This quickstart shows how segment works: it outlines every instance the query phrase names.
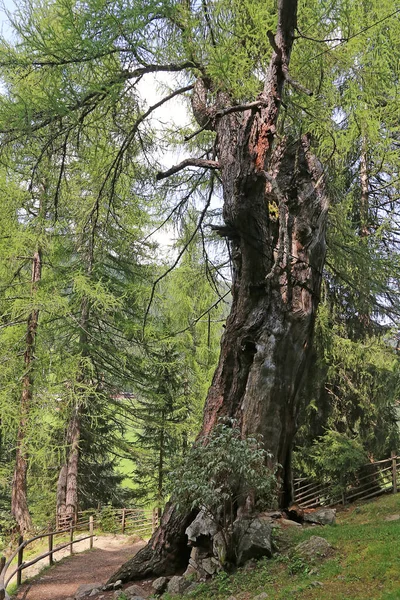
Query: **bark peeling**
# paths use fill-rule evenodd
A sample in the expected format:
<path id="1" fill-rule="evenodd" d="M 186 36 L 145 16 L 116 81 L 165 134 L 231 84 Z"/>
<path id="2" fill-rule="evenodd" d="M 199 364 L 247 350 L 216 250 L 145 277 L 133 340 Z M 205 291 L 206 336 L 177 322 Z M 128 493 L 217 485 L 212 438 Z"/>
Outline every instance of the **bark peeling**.
<path id="1" fill-rule="evenodd" d="M 280 504 L 286 506 L 291 499 L 291 454 L 293 438 L 296 432 L 300 389 L 309 358 L 325 254 L 325 230 L 328 206 L 321 166 L 312 154 L 307 136 L 298 141 L 288 139 L 276 140 L 276 128 L 284 82 L 288 75 L 288 68 L 296 24 L 297 0 L 278 0 L 278 29 L 272 44 L 274 49 L 266 75 L 264 89 L 258 100 L 240 112 L 233 111 L 226 94 L 217 94 L 215 107 L 208 106 L 207 82 L 202 78 L 195 84 L 192 104 L 193 112 L 201 127 L 213 126 L 216 133 L 216 152 L 224 196 L 223 213 L 224 224 L 218 231 L 230 240 L 233 266 L 232 305 L 221 344 L 220 358 L 206 401 L 200 437 L 206 436 L 223 416 L 233 418 L 239 423 L 243 435 L 262 434 L 266 448 L 272 453 L 271 467 L 277 467 L 281 488 Z M 173 519 L 164 521 L 146 548 L 125 565 L 111 580 L 128 580 L 150 575 L 170 574 L 175 571 L 166 565 L 173 556 L 173 564 L 179 564 L 179 551 L 185 556 L 185 531 L 188 516 L 180 521 L 174 510 Z M 170 545 L 171 533 L 181 542 Z"/>

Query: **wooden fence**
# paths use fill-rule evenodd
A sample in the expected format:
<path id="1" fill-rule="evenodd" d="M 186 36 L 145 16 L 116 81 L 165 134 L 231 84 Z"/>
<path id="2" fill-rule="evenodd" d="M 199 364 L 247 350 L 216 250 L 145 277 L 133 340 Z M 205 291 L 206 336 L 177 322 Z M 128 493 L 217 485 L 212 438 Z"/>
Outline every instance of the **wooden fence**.
<path id="1" fill-rule="evenodd" d="M 340 503 L 344 504 L 358 500 L 364 500 L 391 492 L 396 494 L 398 490 L 398 481 L 400 466 L 400 457 L 393 453 L 391 457 L 380 461 L 372 462 L 362 466 L 353 476 L 344 477 L 343 482 L 337 481 L 320 481 L 309 478 L 294 478 L 294 501 L 304 508 L 311 508 L 319 506 L 331 506 Z"/>
<path id="2" fill-rule="evenodd" d="M 75 524 L 66 519 L 63 526 L 59 527 L 54 531 L 41 533 L 27 540 L 21 536 L 18 541 L 18 546 L 7 561 L 5 557 L 0 557 L 0 600 L 4 600 L 6 596 L 6 589 L 12 579 L 16 576 L 17 587 L 22 584 L 22 571 L 42 560 L 48 558 L 48 565 L 54 564 L 54 554 L 68 547 L 71 556 L 73 552 L 73 545 L 89 539 L 89 548 L 93 549 L 94 530 L 109 531 L 114 533 L 146 535 L 154 532 L 158 524 L 158 509 L 149 510 L 133 509 L 126 508 L 118 509 L 108 508 L 96 511 L 86 511 L 76 515 Z M 26 547 L 34 542 L 44 538 L 48 538 L 48 551 L 42 553 L 28 561 L 24 563 L 24 551 Z M 68 536 L 68 541 L 55 545 L 56 536 Z M 77 534 L 88 531 L 88 535 L 76 537 Z M 15 566 L 15 558 L 17 558 L 17 562 Z"/>
<path id="3" fill-rule="evenodd" d="M 98 510 L 91 510 L 77 513 L 77 525 L 82 521 L 87 520 L 88 516 L 92 516 L 99 527 L 105 531 L 124 534 L 136 534 L 141 536 L 154 532 L 158 525 L 158 509 L 120 508 L 105 507 Z"/>

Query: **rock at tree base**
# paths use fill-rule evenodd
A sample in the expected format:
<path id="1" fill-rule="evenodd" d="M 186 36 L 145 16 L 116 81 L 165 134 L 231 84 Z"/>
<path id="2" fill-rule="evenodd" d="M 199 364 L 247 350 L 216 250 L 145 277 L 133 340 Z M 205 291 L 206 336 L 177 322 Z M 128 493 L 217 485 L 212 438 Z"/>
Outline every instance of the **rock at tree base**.
<path id="1" fill-rule="evenodd" d="M 296 553 L 304 558 L 312 561 L 328 557 L 333 554 L 333 547 L 324 538 L 316 536 L 312 536 L 309 540 L 304 541 L 296 546 L 295 551 Z"/>
<path id="2" fill-rule="evenodd" d="M 183 574 L 183 578 L 184 577 L 189 580 L 193 581 L 198 579 L 198 572 L 189 562 L 189 564 L 186 570 Z"/>
<path id="3" fill-rule="evenodd" d="M 103 583 L 95 583 L 93 584 L 84 584 L 80 585 L 76 592 L 74 596 L 75 600 L 79 600 L 82 598 L 88 597 L 91 595 L 94 590 L 96 590 L 95 594 L 101 591 L 103 587 Z"/>
<path id="4" fill-rule="evenodd" d="M 298 523 L 299 523 L 303 522 L 304 516 L 304 511 L 298 504 L 294 503 L 292 504 L 291 504 L 287 512 L 288 514 L 288 518 Z"/>
<path id="5" fill-rule="evenodd" d="M 168 579 L 165 577 L 160 577 L 153 581 L 152 586 L 154 593 L 159 595 L 163 593 L 166 589 L 168 584 Z"/>
<path id="6" fill-rule="evenodd" d="M 335 523 L 336 515 L 336 510 L 329 508 L 322 508 L 315 511 L 308 513 L 306 512 L 304 515 L 304 522 L 312 523 L 316 524 L 325 525 L 332 525 Z"/>
<path id="7" fill-rule="evenodd" d="M 201 511 L 196 517 L 192 523 L 187 528 L 185 532 L 188 538 L 189 542 L 191 542 L 195 545 L 198 539 L 202 536 L 207 536 L 211 538 L 217 533 L 217 526 L 214 520 L 210 516 L 206 515 L 204 511 Z"/>
<path id="8" fill-rule="evenodd" d="M 300 528 L 302 527 L 301 523 L 299 523 L 296 521 L 288 519 L 282 518 L 278 520 L 277 519 L 275 526 L 284 527 L 291 527 Z"/>
<path id="9" fill-rule="evenodd" d="M 252 558 L 272 557 L 272 527 L 268 519 L 260 517 L 254 518 L 240 518 L 235 521 L 233 527 L 233 537 L 236 549 L 236 563 L 239 567 Z"/>
<path id="10" fill-rule="evenodd" d="M 179 595 L 185 592 L 190 585 L 190 582 L 182 576 L 175 576 L 170 579 L 167 588 L 168 593 L 172 595 Z"/>
<path id="11" fill-rule="evenodd" d="M 131 585 L 123 590 L 126 596 L 127 595 L 129 599 L 132 595 L 133 596 L 147 597 L 148 594 L 144 592 L 144 591 L 140 586 L 136 585 Z"/>

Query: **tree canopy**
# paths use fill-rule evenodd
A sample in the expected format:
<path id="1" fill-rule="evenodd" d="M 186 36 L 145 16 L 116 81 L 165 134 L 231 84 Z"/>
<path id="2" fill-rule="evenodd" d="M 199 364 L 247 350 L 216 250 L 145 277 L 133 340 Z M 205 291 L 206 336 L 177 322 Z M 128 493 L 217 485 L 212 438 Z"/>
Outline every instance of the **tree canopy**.
<path id="1" fill-rule="evenodd" d="M 94 502 L 93 473 L 101 465 L 111 493 L 101 500 L 125 501 L 126 493 L 116 494 L 115 461 L 131 457 L 135 502 L 165 502 L 165 482 L 176 454 L 184 454 L 200 431 L 206 439 L 223 416 L 235 420 L 243 437 L 261 434 L 281 485 L 281 504 L 290 501 L 291 453 L 297 427 L 296 465 L 315 471 L 307 455 L 310 447 L 338 434 L 352 438 L 370 456 L 380 457 L 398 443 L 395 406 L 398 392 L 399 186 L 399 12 L 389 0 L 347 1 L 244 0 L 185 1 L 23 0 L 9 16 L 12 33 L 0 42 L 0 197 L 0 362 L 1 447 L 8 458 L 0 471 L 6 489 L 21 471 L 20 492 L 41 515 L 44 494 L 68 513 Z M 160 234 L 176 240 L 169 254 L 159 247 Z M 34 485 L 36 475 L 45 473 L 46 491 L 42 493 Z M 217 350 L 222 321 L 227 317 L 218 360 Z M 31 267 L 40 258 L 40 274 Z"/>

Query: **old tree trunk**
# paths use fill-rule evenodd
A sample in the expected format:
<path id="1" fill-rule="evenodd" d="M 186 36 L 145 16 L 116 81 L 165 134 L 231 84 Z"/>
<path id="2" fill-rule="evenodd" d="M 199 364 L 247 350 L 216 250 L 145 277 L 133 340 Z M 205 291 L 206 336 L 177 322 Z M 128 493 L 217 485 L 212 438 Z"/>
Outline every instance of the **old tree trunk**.
<path id="1" fill-rule="evenodd" d="M 218 232 L 231 240 L 234 275 L 232 290 L 232 306 L 221 345 L 220 359 L 207 397 L 201 435 L 209 433 L 221 417 L 228 416 L 237 419 L 244 436 L 255 433 L 262 434 L 266 447 L 273 455 L 274 462 L 281 465 L 278 474 L 281 486 L 280 504 L 285 507 L 291 499 L 291 452 L 299 405 L 299 393 L 306 370 L 311 344 L 325 256 L 325 230 L 328 202 L 324 192 L 322 169 L 310 150 L 309 140 L 306 136 L 297 141 L 285 139 L 276 140 L 276 127 L 284 81 L 291 81 L 287 71 L 296 23 L 297 0 L 279 0 L 277 33 L 273 42 L 274 50 L 266 76 L 264 90 L 250 107 L 232 107 L 229 98 L 220 93 L 215 106 L 209 107 L 207 84 L 201 80 L 196 81 L 192 102 L 194 114 L 201 126 L 213 127 L 217 135 L 216 149 L 224 194 L 223 224 Z M 168 504 L 159 528 L 145 548 L 121 568 L 112 579 L 130 580 L 153 575 L 169 574 L 186 564 L 188 557 L 184 532 L 191 516 L 182 517 Z"/>

